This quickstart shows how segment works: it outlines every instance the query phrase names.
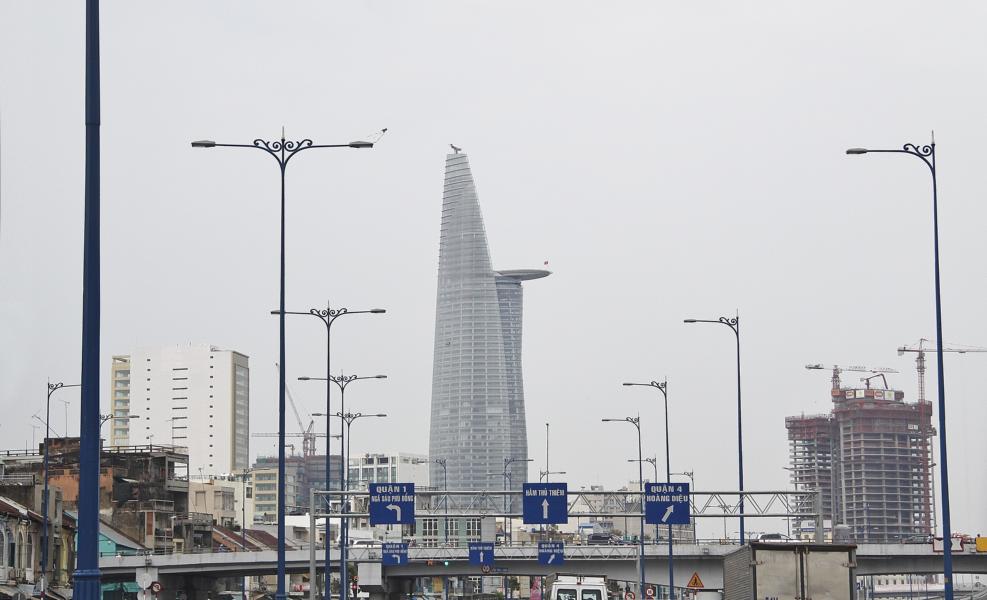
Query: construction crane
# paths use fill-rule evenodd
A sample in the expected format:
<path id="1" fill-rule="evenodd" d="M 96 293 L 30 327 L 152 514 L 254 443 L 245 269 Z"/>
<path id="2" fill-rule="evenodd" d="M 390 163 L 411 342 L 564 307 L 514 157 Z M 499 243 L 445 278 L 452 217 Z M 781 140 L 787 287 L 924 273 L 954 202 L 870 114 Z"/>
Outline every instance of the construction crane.
<path id="1" fill-rule="evenodd" d="M 925 354 L 926 350 L 933 352 L 938 351 L 934 348 L 925 348 L 924 343 L 931 341 L 921 337 L 917 346 L 903 346 L 898 348 L 898 355 L 901 356 L 907 352 L 916 353 L 916 367 L 918 378 L 918 402 L 925 402 L 925 379 L 926 367 Z M 977 347 L 972 347 L 968 348 L 942 348 L 943 352 L 963 353 L 974 352 L 987 352 L 987 348 Z"/>
<path id="2" fill-rule="evenodd" d="M 897 370 L 886 368 L 873 368 L 862 366 L 848 366 L 832 365 L 832 390 L 837 393 L 841 388 L 840 374 L 843 372 L 856 372 L 876 374 L 891 374 L 898 373 Z M 830 368 L 822 364 L 808 364 L 804 367 L 809 370 L 824 370 Z M 866 381 L 867 378 L 861 379 Z"/>
<path id="3" fill-rule="evenodd" d="M 303 450 L 302 454 L 306 457 L 316 455 L 316 450 L 314 428 L 314 421 L 312 418 L 307 427 L 304 426 L 289 387 L 285 383 L 285 392 L 302 433 L 302 446 Z M 280 367 L 278 363 L 275 363 L 276 370 L 280 375 Z"/>

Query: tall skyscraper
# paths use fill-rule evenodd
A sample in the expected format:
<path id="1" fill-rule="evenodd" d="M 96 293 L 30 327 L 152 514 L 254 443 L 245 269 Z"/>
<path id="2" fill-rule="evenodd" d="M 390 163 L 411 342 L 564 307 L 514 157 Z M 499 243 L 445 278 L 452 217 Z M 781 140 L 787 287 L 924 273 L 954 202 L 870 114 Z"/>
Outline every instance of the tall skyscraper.
<path id="1" fill-rule="evenodd" d="M 429 454 L 432 459 L 445 459 L 449 489 L 496 489 L 504 485 L 502 477 L 507 459 L 519 459 L 507 467 L 512 487 L 517 488 L 527 479 L 527 448 L 521 362 L 522 296 L 521 281 L 548 276 L 549 271 L 533 270 L 493 271 L 481 211 L 467 156 L 458 150 L 446 157 L 445 179 L 440 236 Z M 431 482 L 444 482 L 442 467 L 433 463 L 430 472 Z"/>
<path id="2" fill-rule="evenodd" d="M 249 365 L 247 355 L 206 345 L 183 345 L 139 350 L 129 356 L 113 356 L 111 404 L 114 416 L 129 418 L 113 420 L 111 441 L 114 445 L 145 444 L 182 446 L 188 448 L 190 475 L 213 475 L 241 471 L 249 466 Z"/>
<path id="3" fill-rule="evenodd" d="M 824 518 L 836 525 L 847 525 L 857 542 L 891 543 L 931 534 L 933 530 L 931 437 L 936 433 L 931 423 L 932 405 L 926 401 L 906 403 L 902 392 L 889 389 L 879 389 L 844 387 L 839 384 L 838 373 L 834 373 L 834 385 L 830 393 L 835 407 L 829 415 L 807 415 L 786 418 L 790 450 L 792 483 L 800 490 L 821 490 Z M 811 507 L 805 505 L 804 512 L 811 512 Z"/>

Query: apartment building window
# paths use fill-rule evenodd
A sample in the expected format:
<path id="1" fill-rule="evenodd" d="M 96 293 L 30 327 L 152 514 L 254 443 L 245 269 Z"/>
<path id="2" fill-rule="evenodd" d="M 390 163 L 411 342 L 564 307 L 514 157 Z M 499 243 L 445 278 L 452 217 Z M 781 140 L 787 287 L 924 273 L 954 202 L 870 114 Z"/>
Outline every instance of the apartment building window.
<path id="1" fill-rule="evenodd" d="M 466 533 L 467 541 L 476 542 L 481 540 L 482 530 L 481 523 L 483 522 L 478 518 L 468 518 L 466 521 Z"/>
<path id="2" fill-rule="evenodd" d="M 459 520 L 455 519 L 446 519 L 446 536 L 452 544 L 458 544 L 459 530 Z"/>
<path id="3" fill-rule="evenodd" d="M 425 518 L 421 520 L 422 528 L 422 545 L 426 547 L 433 547 L 437 546 L 438 540 L 438 519 L 434 518 Z"/>

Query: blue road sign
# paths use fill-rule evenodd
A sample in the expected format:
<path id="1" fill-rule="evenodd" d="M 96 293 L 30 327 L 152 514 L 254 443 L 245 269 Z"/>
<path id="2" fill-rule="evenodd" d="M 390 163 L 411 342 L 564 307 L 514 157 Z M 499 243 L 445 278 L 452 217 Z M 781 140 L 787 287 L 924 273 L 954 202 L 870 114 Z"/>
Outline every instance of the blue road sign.
<path id="1" fill-rule="evenodd" d="M 385 566 L 391 566 L 407 564 L 408 560 L 408 543 L 383 543 L 382 548 L 381 563 Z"/>
<path id="2" fill-rule="evenodd" d="M 559 524 L 566 523 L 568 519 L 567 490 L 567 483 L 523 483 L 523 524 Z"/>
<path id="3" fill-rule="evenodd" d="M 538 560 L 539 564 L 552 566 L 561 564 L 565 562 L 564 555 L 564 543 L 552 541 L 550 542 L 538 542 Z"/>
<path id="4" fill-rule="evenodd" d="M 677 524 L 682 525 L 690 523 L 690 493 L 689 484 L 683 483 L 647 483 L 645 489 L 645 520 L 647 524 L 668 525 Z"/>
<path id="5" fill-rule="evenodd" d="M 413 524 L 415 519 L 415 495 L 413 483 L 389 483 L 385 484 L 369 484 L 369 511 L 370 525 Z"/>
<path id="6" fill-rule="evenodd" d="M 469 564 L 474 565 L 492 565 L 494 561 L 494 544 L 491 542 L 469 542 Z"/>

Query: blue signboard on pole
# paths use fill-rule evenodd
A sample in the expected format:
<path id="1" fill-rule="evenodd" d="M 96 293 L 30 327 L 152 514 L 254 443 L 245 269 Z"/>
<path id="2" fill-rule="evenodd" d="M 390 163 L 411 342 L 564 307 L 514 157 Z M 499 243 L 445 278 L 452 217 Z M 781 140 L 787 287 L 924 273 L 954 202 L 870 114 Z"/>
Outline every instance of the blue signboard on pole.
<path id="1" fill-rule="evenodd" d="M 382 548 L 381 562 L 383 566 L 394 566 L 407 564 L 408 560 L 408 543 L 383 543 Z"/>
<path id="2" fill-rule="evenodd" d="M 469 564 L 474 565 L 492 565 L 494 561 L 494 544 L 491 542 L 469 542 Z"/>
<path id="3" fill-rule="evenodd" d="M 560 541 L 552 541 L 548 542 L 538 542 L 538 560 L 539 564 L 552 566 L 561 564 L 565 562 L 564 555 L 564 543 Z"/>
<path id="4" fill-rule="evenodd" d="M 370 525 L 413 524 L 415 519 L 415 495 L 413 483 L 369 484 L 369 513 Z"/>
<path id="5" fill-rule="evenodd" d="M 645 487 L 645 520 L 647 524 L 666 525 L 685 525 L 690 523 L 690 489 L 688 483 L 648 483 Z"/>
<path id="6" fill-rule="evenodd" d="M 567 483 L 523 483 L 523 524 L 561 524 L 568 522 Z"/>

